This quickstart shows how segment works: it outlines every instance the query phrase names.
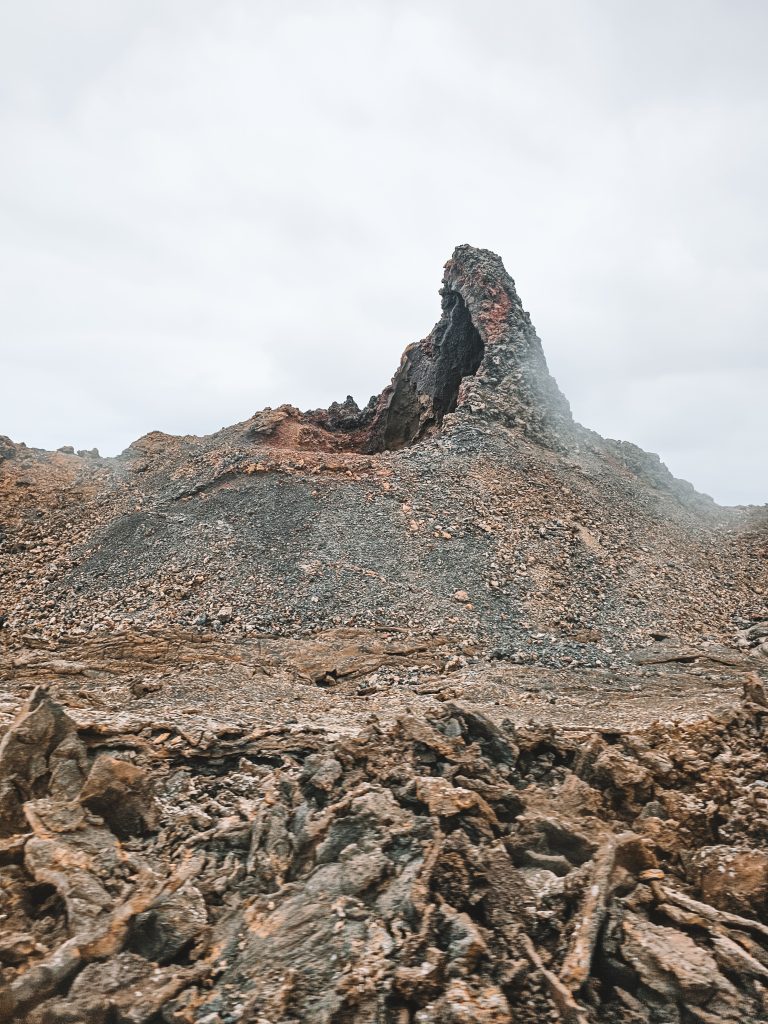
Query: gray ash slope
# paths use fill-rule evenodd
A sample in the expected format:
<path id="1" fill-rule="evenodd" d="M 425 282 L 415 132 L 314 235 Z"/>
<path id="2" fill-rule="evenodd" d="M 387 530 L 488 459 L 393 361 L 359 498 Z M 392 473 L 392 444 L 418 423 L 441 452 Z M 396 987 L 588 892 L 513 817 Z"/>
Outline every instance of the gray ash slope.
<path id="1" fill-rule="evenodd" d="M 442 318 L 427 339 L 408 349 L 390 386 L 361 411 L 352 400 L 306 414 L 285 405 L 205 438 L 147 435 L 117 459 L 34 451 L 0 437 L 0 624 L 0 761 L 0 1024 L 725 1024 L 757 1024 L 768 1019 L 768 802 L 766 794 L 768 532 L 765 509 L 723 509 L 671 476 L 655 457 L 578 427 L 547 368 L 539 341 L 497 256 L 461 246 L 445 269 Z M 677 633 L 681 642 L 656 645 L 650 637 Z"/>
<path id="2" fill-rule="evenodd" d="M 540 341 L 498 256 L 460 245 L 444 270 L 441 319 L 427 338 L 407 349 L 391 385 L 361 412 L 352 400 L 307 414 L 285 405 L 205 438 L 148 434 L 115 460 L 37 452 L 7 442 L 0 457 L 3 506 L 0 606 L 17 632 L 59 634 L 134 626 L 193 626 L 233 633 L 298 635 L 337 625 L 381 625 L 440 633 L 504 657 L 556 664 L 603 664 L 656 633 L 723 642 L 765 611 L 767 518 L 763 509 L 723 509 L 669 473 L 657 458 L 627 443 L 606 440 L 577 424 L 546 365 Z"/>

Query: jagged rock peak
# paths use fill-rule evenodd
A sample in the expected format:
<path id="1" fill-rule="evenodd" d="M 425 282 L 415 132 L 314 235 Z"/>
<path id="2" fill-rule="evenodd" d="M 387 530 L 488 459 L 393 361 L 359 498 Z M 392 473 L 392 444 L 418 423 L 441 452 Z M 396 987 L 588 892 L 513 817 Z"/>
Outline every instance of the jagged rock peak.
<path id="1" fill-rule="evenodd" d="M 493 420 L 520 431 L 537 443 L 556 449 L 568 449 L 578 437 L 568 404 L 549 372 L 540 341 L 499 255 L 464 243 L 456 247 L 445 266 L 441 289 L 442 309 L 440 319 L 427 337 L 407 347 L 391 383 L 361 409 L 351 396 L 324 409 L 301 412 L 291 404 L 259 411 L 244 424 L 246 440 L 278 447 L 372 453 L 403 449 L 455 423 L 470 423 L 479 419 Z M 129 453 L 155 448 L 164 435 L 153 433 L 130 446 Z"/>
<path id="2" fill-rule="evenodd" d="M 499 255 L 466 244 L 458 246 L 445 266 L 442 290 L 442 316 L 428 337 L 407 349 L 390 386 L 380 396 L 371 426 L 372 447 L 382 449 L 401 448 L 419 439 L 453 412 L 463 415 L 483 414 L 521 428 L 537 440 L 547 444 L 559 444 L 574 427 L 569 405 L 549 372 L 540 341 Z"/>

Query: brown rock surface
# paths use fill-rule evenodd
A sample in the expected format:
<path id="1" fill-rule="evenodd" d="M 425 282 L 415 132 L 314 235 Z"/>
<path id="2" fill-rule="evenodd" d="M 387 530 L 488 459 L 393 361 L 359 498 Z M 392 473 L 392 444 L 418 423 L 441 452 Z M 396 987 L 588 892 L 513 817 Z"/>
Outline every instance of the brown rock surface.
<path id="1" fill-rule="evenodd" d="M 79 799 L 83 806 L 101 816 L 115 833 L 122 838 L 153 831 L 157 828 L 158 812 L 155 802 L 153 781 L 147 771 L 128 762 L 102 754 L 95 761 L 79 795 Z"/>
<path id="2" fill-rule="evenodd" d="M 205 747 L 154 732 L 151 721 L 104 713 L 99 730 L 75 723 L 39 689 L 5 737 L 6 747 L 17 742 L 31 712 L 71 726 L 78 742 L 69 744 L 68 760 L 106 765 L 102 747 L 134 756 L 136 770 L 154 772 L 160 829 L 121 842 L 102 819 L 88 814 L 88 783 L 73 798 L 49 775 L 34 799 L 23 804 L 28 830 L 20 832 L 0 870 L 7 936 L 0 946 L 0 1012 L 7 1021 L 179 1021 L 459 1021 L 762 1021 L 768 1006 L 768 914 L 764 900 L 765 864 L 751 838 L 768 828 L 768 807 L 757 782 L 767 766 L 762 732 L 766 714 L 751 702 L 696 723 L 604 734 L 494 721 L 466 705 L 437 702 L 421 716 L 406 716 L 341 736 L 302 724 L 275 730 L 231 727 Z M 712 771 L 681 776 L 671 802 L 667 766 L 690 749 L 707 759 Z M 638 808 L 633 763 L 668 832 L 660 839 L 656 816 Z M 622 770 L 605 787 L 601 774 L 610 751 L 621 755 Z M 724 864 L 734 883 L 713 889 L 710 874 Z M 749 818 L 731 795 L 734 791 L 756 796 Z"/>
<path id="3" fill-rule="evenodd" d="M 706 900 L 721 909 L 743 914 L 764 912 L 768 906 L 768 853 L 765 849 L 743 848 L 728 846 L 703 847 L 696 854 L 692 861 L 699 874 L 699 885 Z"/>
<path id="4" fill-rule="evenodd" d="M 445 268 L 441 319 L 425 340 L 408 348 L 391 385 L 361 411 L 352 399 L 307 414 L 285 405 L 206 438 L 147 435 L 116 459 L 33 450 L 0 437 L 0 1021 L 40 1024 L 378 1024 L 600 1024 L 755 1024 L 768 1018 L 768 812 L 765 673 L 768 630 L 768 521 L 764 509 L 723 509 L 672 477 L 654 456 L 579 427 L 546 367 L 541 345 L 498 256 L 462 245 Z"/>

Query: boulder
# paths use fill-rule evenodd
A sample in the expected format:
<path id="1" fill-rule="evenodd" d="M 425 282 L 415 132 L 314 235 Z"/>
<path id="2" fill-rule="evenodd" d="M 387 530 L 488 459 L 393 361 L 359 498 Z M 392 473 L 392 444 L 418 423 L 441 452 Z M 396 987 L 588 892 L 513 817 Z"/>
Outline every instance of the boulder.
<path id="1" fill-rule="evenodd" d="M 692 857 L 692 868 L 697 875 L 703 898 L 717 908 L 751 917 L 763 914 L 768 908 L 768 854 L 761 850 L 747 847 L 735 847 L 720 845 L 703 848 Z"/>
<path id="2" fill-rule="evenodd" d="M 154 782 L 146 771 L 127 761 L 103 754 L 96 759 L 80 794 L 80 802 L 90 810 L 101 816 L 118 837 L 123 838 L 133 835 L 142 835 L 157 830 L 159 814 L 154 793 Z"/>

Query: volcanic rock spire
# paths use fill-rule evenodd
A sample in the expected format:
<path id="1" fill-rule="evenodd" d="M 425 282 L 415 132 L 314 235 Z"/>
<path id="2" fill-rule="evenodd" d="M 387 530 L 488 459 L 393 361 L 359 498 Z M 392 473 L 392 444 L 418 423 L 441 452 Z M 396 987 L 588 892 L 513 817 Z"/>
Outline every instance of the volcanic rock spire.
<path id="1" fill-rule="evenodd" d="M 442 290 L 442 316 L 427 338 L 406 348 L 398 372 L 378 400 L 370 428 L 371 446 L 374 450 L 402 448 L 420 439 L 434 427 L 441 425 L 447 413 L 481 414 L 519 428 L 541 443 L 558 447 L 574 427 L 569 405 L 548 370 L 541 343 L 499 256 L 490 251 L 460 244 L 446 265 Z"/>

